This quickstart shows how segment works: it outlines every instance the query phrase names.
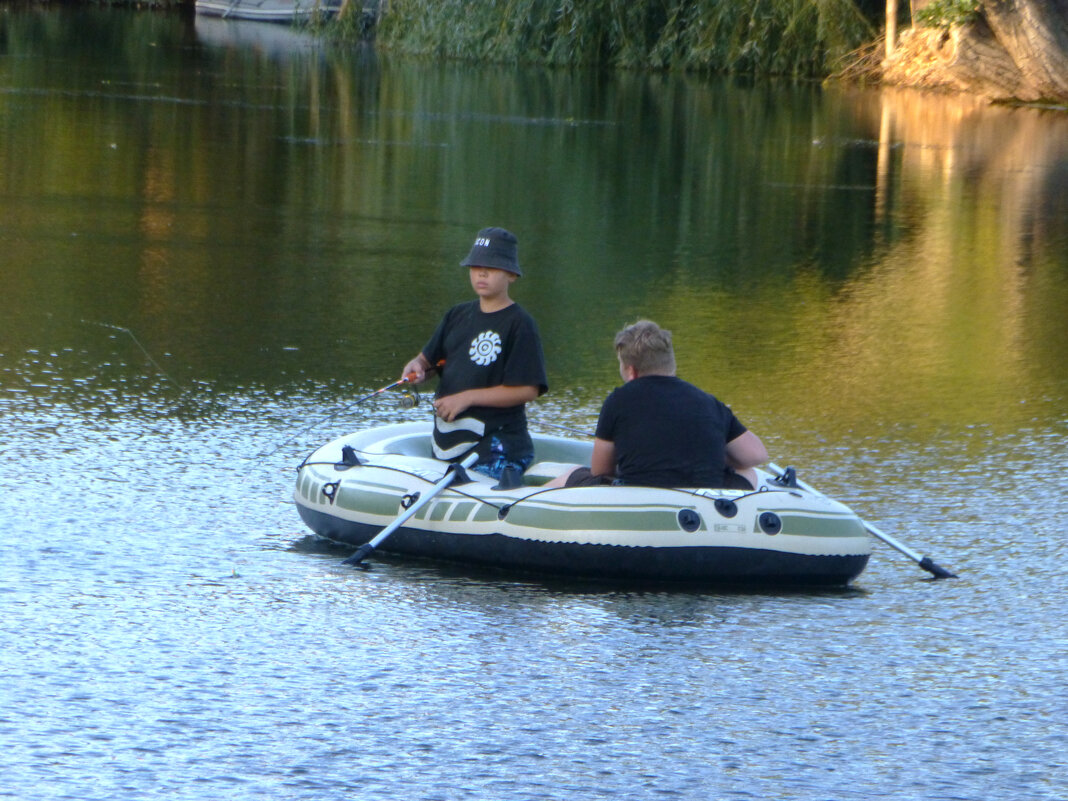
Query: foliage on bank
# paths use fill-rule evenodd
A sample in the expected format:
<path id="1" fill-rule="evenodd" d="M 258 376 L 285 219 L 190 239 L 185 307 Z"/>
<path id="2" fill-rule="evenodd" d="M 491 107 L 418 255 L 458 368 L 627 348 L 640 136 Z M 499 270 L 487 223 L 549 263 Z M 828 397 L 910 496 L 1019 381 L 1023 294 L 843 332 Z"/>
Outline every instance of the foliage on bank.
<path id="1" fill-rule="evenodd" d="M 955 26 L 961 26 L 971 22 L 979 15 L 981 5 L 980 0 L 936 0 L 918 11 L 915 15 L 914 20 L 916 24 L 925 27 L 945 30 Z"/>
<path id="2" fill-rule="evenodd" d="M 478 61 L 643 68 L 802 76 L 821 76 L 832 70 L 838 60 L 875 35 L 873 25 L 853 0 L 437 0 L 390 0 L 379 21 L 376 39 L 381 47 L 404 53 Z"/>

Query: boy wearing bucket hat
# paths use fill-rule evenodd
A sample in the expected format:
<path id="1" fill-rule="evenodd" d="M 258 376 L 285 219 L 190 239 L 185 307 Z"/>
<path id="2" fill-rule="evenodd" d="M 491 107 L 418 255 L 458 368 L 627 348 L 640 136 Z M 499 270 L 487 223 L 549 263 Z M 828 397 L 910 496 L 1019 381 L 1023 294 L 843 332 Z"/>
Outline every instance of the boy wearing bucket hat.
<path id="1" fill-rule="evenodd" d="M 493 227 L 480 230 L 462 266 L 469 268 L 470 283 L 478 298 L 449 309 L 426 345 L 416 357 L 404 367 L 402 375 L 414 374 L 415 383 L 423 381 L 430 366 L 444 361 L 434 402 L 435 413 L 433 439 L 435 457 L 455 461 L 474 449 L 480 458 L 472 469 L 498 479 L 506 469 L 521 474 L 535 458 L 527 426 L 525 404 L 547 391 L 547 380 L 540 337 L 534 319 L 508 295 L 511 284 L 522 275 L 518 260 L 516 236 L 506 229 Z"/>

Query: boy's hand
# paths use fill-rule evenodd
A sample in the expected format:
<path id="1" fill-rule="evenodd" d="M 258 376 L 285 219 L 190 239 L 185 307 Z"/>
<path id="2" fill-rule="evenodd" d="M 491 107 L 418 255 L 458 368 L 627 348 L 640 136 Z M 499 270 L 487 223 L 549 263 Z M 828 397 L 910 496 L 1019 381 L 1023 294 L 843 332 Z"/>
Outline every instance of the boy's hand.
<path id="1" fill-rule="evenodd" d="M 467 399 L 467 392 L 461 392 L 451 395 L 437 398 L 433 403 L 437 416 L 447 422 L 451 422 L 459 416 L 470 407 L 471 403 Z"/>
<path id="2" fill-rule="evenodd" d="M 409 362 L 403 369 L 401 378 L 409 380 L 411 383 L 416 384 L 422 383 L 426 377 L 426 367 L 420 358 L 416 358 Z"/>

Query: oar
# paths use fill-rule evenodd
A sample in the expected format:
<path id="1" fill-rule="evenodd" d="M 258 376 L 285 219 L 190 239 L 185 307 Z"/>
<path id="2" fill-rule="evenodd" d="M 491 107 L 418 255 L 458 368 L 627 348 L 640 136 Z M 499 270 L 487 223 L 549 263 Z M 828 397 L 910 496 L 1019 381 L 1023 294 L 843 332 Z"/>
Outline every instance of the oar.
<path id="1" fill-rule="evenodd" d="M 416 373 L 409 373 L 399 380 L 378 389 L 332 412 L 328 415 L 312 423 L 262 456 L 264 458 L 271 456 L 279 450 L 312 429 L 357 405 L 404 384 L 413 383 L 416 377 Z M 441 369 L 445 363 L 444 359 L 431 366 L 424 372 L 428 375 L 433 371 Z"/>
<path id="2" fill-rule="evenodd" d="M 956 578 L 956 575 L 937 564 L 928 557 L 917 552 L 901 543 L 872 524 L 862 519 L 861 521 L 868 532 L 888 545 L 916 562 L 920 567 L 929 572 L 937 578 Z M 821 497 L 827 497 L 812 486 L 798 479 L 797 485 L 807 491 Z M 782 476 L 786 472 L 773 463 L 766 465 L 778 476 Z"/>
<path id="3" fill-rule="evenodd" d="M 405 523 L 422 508 L 451 484 L 460 476 L 466 479 L 462 470 L 471 467 L 478 459 L 478 453 L 472 452 L 458 464 L 451 464 L 442 478 L 426 493 L 422 495 L 395 520 L 380 532 L 371 540 L 363 545 L 348 559 L 344 560 L 344 564 L 358 565 L 387 538 Z"/>

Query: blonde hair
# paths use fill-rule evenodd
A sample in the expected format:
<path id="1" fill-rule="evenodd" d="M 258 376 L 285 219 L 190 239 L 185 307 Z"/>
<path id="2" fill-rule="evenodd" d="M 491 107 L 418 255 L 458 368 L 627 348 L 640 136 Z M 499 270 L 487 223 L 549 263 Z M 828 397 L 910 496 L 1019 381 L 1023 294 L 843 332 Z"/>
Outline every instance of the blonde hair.
<path id="1" fill-rule="evenodd" d="M 676 365 L 672 342 L 671 332 L 648 320 L 641 320 L 627 326 L 617 333 L 614 343 L 617 354 L 624 365 L 631 367 L 640 375 L 654 374 L 667 375 L 675 375 Z"/>

